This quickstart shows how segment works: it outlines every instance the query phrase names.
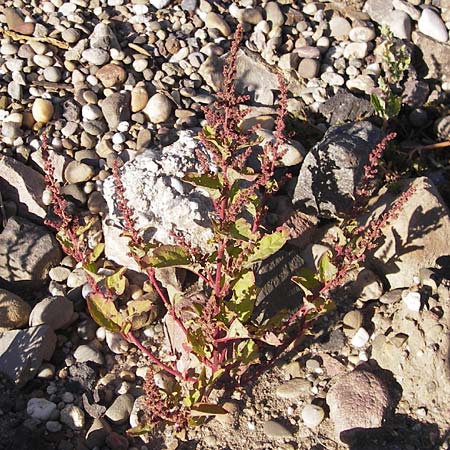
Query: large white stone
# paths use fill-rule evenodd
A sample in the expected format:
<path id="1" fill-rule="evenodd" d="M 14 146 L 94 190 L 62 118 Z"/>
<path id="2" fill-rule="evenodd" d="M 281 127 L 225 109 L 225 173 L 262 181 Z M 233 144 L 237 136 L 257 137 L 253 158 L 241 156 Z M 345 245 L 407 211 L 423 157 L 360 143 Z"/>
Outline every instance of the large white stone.
<path id="1" fill-rule="evenodd" d="M 437 40 L 441 42 L 447 42 L 449 38 L 449 32 L 440 16 L 436 12 L 429 8 L 425 8 L 422 12 L 421 16 L 418 22 L 418 29 L 424 34 Z"/>
<path id="2" fill-rule="evenodd" d="M 150 148 L 139 155 L 132 161 L 125 164 L 120 172 L 122 181 L 129 204 L 136 220 L 137 228 L 145 228 L 146 237 L 151 238 L 163 244 L 173 244 L 172 231 L 182 232 L 187 241 L 198 247 L 209 248 L 208 240 L 212 237 L 208 213 L 212 211 L 212 203 L 205 191 L 190 185 L 181 180 L 187 172 L 201 172 L 195 152 L 195 148 L 200 148 L 200 143 L 194 137 L 194 133 L 190 131 L 180 131 L 178 141 L 160 150 Z M 104 196 L 107 203 L 111 218 L 115 225 L 120 227 L 121 222 L 115 201 L 115 190 L 112 176 L 104 182 Z M 116 254 L 116 245 L 111 245 L 106 250 L 107 256 L 115 261 L 119 258 L 124 263 L 123 255 Z"/>

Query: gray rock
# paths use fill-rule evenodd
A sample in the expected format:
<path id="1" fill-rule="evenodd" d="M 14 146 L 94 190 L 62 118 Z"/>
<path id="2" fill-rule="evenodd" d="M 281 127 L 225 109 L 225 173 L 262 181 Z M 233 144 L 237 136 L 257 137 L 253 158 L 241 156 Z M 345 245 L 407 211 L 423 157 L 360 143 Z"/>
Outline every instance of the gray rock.
<path id="1" fill-rule="evenodd" d="M 7 331 L 23 327 L 28 321 L 31 310 L 31 306 L 18 296 L 4 289 L 0 289 L 0 332 Z"/>
<path id="2" fill-rule="evenodd" d="M 257 55 L 246 50 L 238 52 L 237 63 L 237 81 L 236 85 L 238 93 L 248 93 L 250 96 L 250 101 L 255 104 L 273 106 L 274 98 L 273 91 L 278 89 L 277 75 L 265 64 L 258 59 Z M 221 88 L 223 81 L 222 71 L 227 55 L 225 55 L 219 58 L 214 56 L 207 58 L 199 69 L 199 73 L 203 77 L 207 84 L 217 91 Z"/>
<path id="3" fill-rule="evenodd" d="M 288 399 L 294 399 L 305 396 L 309 395 L 311 392 L 311 382 L 304 378 L 295 378 L 278 386 L 275 391 L 276 395 L 281 398 Z"/>
<path id="4" fill-rule="evenodd" d="M 292 433 L 282 424 L 274 420 L 269 420 L 263 423 L 263 430 L 265 435 L 270 438 L 278 439 L 283 438 L 288 438 L 292 437 Z"/>
<path id="5" fill-rule="evenodd" d="M 409 41 L 411 37 L 411 20 L 409 16 L 406 12 L 402 11 L 395 10 L 388 13 L 383 19 L 382 24 L 389 26 L 390 29 L 395 37 Z"/>
<path id="6" fill-rule="evenodd" d="M 42 325 L 24 330 L 18 330 L 10 331 L 0 334 L 0 371 L 11 378 L 17 385 L 23 385 L 28 381 L 34 377 L 44 360 L 50 360 L 56 347 L 56 336 L 49 326 L 45 325 Z"/>
<path id="7" fill-rule="evenodd" d="M 101 106 L 103 115 L 108 123 L 110 130 L 116 130 L 118 125 L 121 121 L 125 121 L 129 120 L 130 116 L 130 95 L 127 91 L 127 93 L 114 93 L 110 95 L 104 99 Z M 88 132 L 90 130 L 85 130 Z"/>
<path id="8" fill-rule="evenodd" d="M 31 288 L 40 287 L 46 281 L 50 268 L 57 265 L 61 259 L 61 253 L 58 243 L 48 229 L 34 224 L 25 219 L 17 217 L 13 217 L 8 220 L 6 227 L 0 235 L 0 283 L 1 281 L 15 291 Z"/>
<path id="9" fill-rule="evenodd" d="M 107 418 L 111 420 L 114 424 L 118 425 L 127 422 L 130 416 L 131 412 L 133 408 L 134 400 L 133 396 L 129 394 L 122 394 L 117 397 L 112 404 L 107 410 L 105 414 Z"/>
<path id="10" fill-rule="evenodd" d="M 352 434 L 363 429 L 367 429 L 378 428 L 382 426 L 392 406 L 390 393 L 386 385 L 378 376 L 364 370 L 355 370 L 337 378 L 327 394 L 326 401 L 330 409 L 330 417 L 333 422 L 337 436 L 344 442 L 349 442 L 353 438 Z"/>
<path id="11" fill-rule="evenodd" d="M 109 25 L 103 22 L 99 22 L 95 27 L 89 39 L 90 46 L 94 49 L 101 49 L 109 52 L 113 48 L 119 50 L 121 49 L 119 42 L 113 31 Z"/>
<path id="12" fill-rule="evenodd" d="M 93 168 L 89 165 L 81 162 L 75 161 L 71 161 L 67 166 L 64 172 L 64 176 L 66 181 L 71 184 L 74 183 L 79 183 L 84 182 L 90 180 L 94 176 L 95 172 Z"/>
<path id="13" fill-rule="evenodd" d="M 88 362 L 92 362 L 96 363 L 100 365 L 104 364 L 104 358 L 100 351 L 93 348 L 87 345 L 79 345 L 73 354 L 77 362 L 82 363 Z"/>
<path id="14" fill-rule="evenodd" d="M 324 103 L 320 105 L 319 112 L 325 116 L 331 125 L 339 125 L 367 118 L 373 115 L 374 111 L 372 106 L 368 100 L 354 96 L 354 95 L 341 89 L 337 94 L 333 96 Z"/>
<path id="15" fill-rule="evenodd" d="M 383 242 L 374 253 L 374 267 L 385 276 L 392 289 L 403 287 L 408 287 L 413 283 L 414 277 L 419 275 L 420 269 L 424 267 L 437 267 L 450 253 L 450 243 L 448 237 L 450 233 L 450 222 L 449 211 L 443 199 L 430 179 L 423 177 L 404 182 L 401 186 L 402 192 L 411 184 L 416 191 L 401 209 L 397 218 L 384 228 L 383 233 L 385 237 Z M 391 194 L 384 189 L 380 193 L 371 211 L 377 216 L 383 211 L 387 211 L 401 194 Z"/>
<path id="16" fill-rule="evenodd" d="M 27 414 L 32 418 L 43 422 L 49 420 L 53 413 L 57 408 L 56 404 L 43 398 L 31 398 L 27 404 Z"/>
<path id="17" fill-rule="evenodd" d="M 301 415 L 304 424 L 309 428 L 314 428 L 318 426 L 323 420 L 325 415 L 323 408 L 318 405 L 312 404 L 306 404 L 302 410 Z"/>
<path id="18" fill-rule="evenodd" d="M 368 122 L 360 122 L 353 124 L 333 127 L 328 130 L 323 139 L 307 154 L 302 165 L 293 197 L 293 203 L 300 209 L 313 212 L 325 217 L 333 216 L 349 212 L 353 206 L 353 200 L 358 181 L 362 177 L 364 165 L 367 164 L 370 151 L 380 142 L 382 135 L 380 130 Z"/>
<path id="19" fill-rule="evenodd" d="M 65 327 L 71 323 L 74 311 L 73 302 L 65 297 L 59 296 L 54 296 L 45 298 L 35 305 L 31 313 L 29 321 L 30 321 L 30 326 L 36 326 L 42 324 L 48 324 L 54 331 Z"/>
<path id="20" fill-rule="evenodd" d="M 104 50 L 97 48 L 91 48 L 84 50 L 82 53 L 82 57 L 89 63 L 93 65 L 101 66 L 109 62 L 110 60 L 110 56 L 108 52 Z"/>
<path id="21" fill-rule="evenodd" d="M 365 12 L 369 15 L 372 20 L 379 24 L 382 24 L 383 19 L 394 9 L 393 4 L 393 0 L 367 0 L 364 5 L 363 10 Z"/>
<path id="22" fill-rule="evenodd" d="M 317 77 L 320 67 L 320 63 L 318 60 L 309 58 L 304 58 L 306 59 L 302 59 L 297 70 L 300 77 L 308 79 L 311 79 Z"/>
<path id="23" fill-rule="evenodd" d="M 350 22 L 346 19 L 342 17 L 338 16 L 333 16 L 329 23 L 330 31 L 330 35 L 338 40 L 343 40 L 347 38 L 352 28 Z"/>
<path id="24" fill-rule="evenodd" d="M 278 3 L 279 2 L 271 1 L 265 5 L 266 19 L 266 20 L 272 24 L 272 28 L 281 27 L 284 23 L 284 16 L 282 12 Z"/>
<path id="25" fill-rule="evenodd" d="M 46 215 L 45 206 L 42 200 L 42 195 L 45 188 L 45 183 L 44 178 L 41 174 L 22 163 L 8 156 L 3 156 L 0 160 L 0 191 L 4 200 L 11 200 L 17 204 L 19 215 L 35 220 L 43 219 Z"/>
<path id="26" fill-rule="evenodd" d="M 118 354 L 123 354 L 127 352 L 129 348 L 129 346 L 128 342 L 123 339 L 120 333 L 115 333 L 108 331 L 106 331 L 106 341 L 109 348 L 113 353 Z"/>

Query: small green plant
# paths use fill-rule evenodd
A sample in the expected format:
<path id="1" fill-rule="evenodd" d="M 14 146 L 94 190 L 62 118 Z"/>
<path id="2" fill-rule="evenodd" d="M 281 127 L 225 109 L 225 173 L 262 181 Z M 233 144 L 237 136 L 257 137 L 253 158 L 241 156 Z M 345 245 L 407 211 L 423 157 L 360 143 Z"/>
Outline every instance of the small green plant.
<path id="1" fill-rule="evenodd" d="M 388 26 L 383 25 L 381 29 L 381 34 L 383 41 L 381 45 L 382 53 L 382 70 L 385 73 L 378 78 L 378 89 L 370 95 L 370 100 L 376 114 L 385 121 L 397 117 L 400 112 L 402 104 L 401 97 L 398 93 L 402 90 L 400 85 L 404 78 L 405 74 L 408 70 L 411 62 L 411 59 L 405 45 L 398 45 L 395 40 L 392 32 Z"/>
<path id="2" fill-rule="evenodd" d="M 128 431 L 134 435 L 147 432 L 160 423 L 168 423 L 178 427 L 201 424 L 210 416 L 227 413 L 217 401 L 217 391 L 224 387 L 231 389 L 244 385 L 256 377 L 286 351 L 292 349 L 309 329 L 315 319 L 333 308 L 330 292 L 345 282 L 346 275 L 363 260 L 367 250 L 373 247 L 381 234 L 381 230 L 401 207 L 402 203 L 393 206 L 392 210 L 366 227 L 346 222 L 333 250 L 325 253 L 320 259 L 318 274 L 303 270 L 293 280 L 305 292 L 295 311 L 281 310 L 265 324 L 254 323 L 253 311 L 259 290 L 255 282 L 255 263 L 263 261 L 283 247 L 289 236 L 284 228 L 269 230 L 263 224 L 268 199 L 277 192 L 280 183 L 274 176 L 276 166 L 283 156 L 284 131 L 287 102 L 286 86 L 280 77 L 279 105 L 274 134 L 275 140 L 264 145 L 258 154 L 259 169 L 251 169 L 247 161 L 260 143 L 254 129 L 244 131 L 239 127 L 248 110 L 241 106 L 248 97 L 236 95 L 235 84 L 236 60 L 242 29 L 238 26 L 224 73 L 224 84 L 215 104 L 204 109 L 207 124 L 198 135 L 200 143 L 197 154 L 203 170 L 199 173 L 188 173 L 183 181 L 204 189 L 209 194 L 213 207 L 210 222 L 213 233 L 210 250 L 193 247 L 181 234 L 173 233 L 173 245 L 146 241 L 136 226 L 117 163 L 113 169 L 117 205 L 124 223 L 123 235 L 129 239 L 130 253 L 148 279 L 144 289 L 150 294 L 144 298 L 120 302 L 128 286 L 127 269 L 120 266 L 111 271 L 111 264 L 105 260 L 103 242 L 90 248 L 88 235 L 97 224 L 96 219 L 88 215 L 81 218 L 71 215 L 53 175 L 54 169 L 50 161 L 45 135 L 42 140 L 47 186 L 52 195 L 54 217 L 46 222 L 57 230 L 57 236 L 64 250 L 83 265 L 91 291 L 86 303 L 93 319 L 107 330 L 119 333 L 148 357 L 151 363 L 145 382 L 147 397 L 147 425 Z M 162 351 L 153 352 L 140 341 L 136 319 L 155 308 L 155 297 L 161 300 L 181 343 L 175 348 L 176 358 Z M 179 267 L 194 275 L 190 285 L 196 287 L 197 295 L 189 295 L 187 290 L 177 291 L 171 286 L 162 286 L 157 279 L 158 270 Z M 364 178 L 366 189 L 359 192 L 360 199 L 366 199 L 373 191 L 367 187 L 376 175 L 376 167 L 387 140 L 373 151 Z M 158 371 L 173 379 L 170 388 L 161 388 L 155 383 Z"/>

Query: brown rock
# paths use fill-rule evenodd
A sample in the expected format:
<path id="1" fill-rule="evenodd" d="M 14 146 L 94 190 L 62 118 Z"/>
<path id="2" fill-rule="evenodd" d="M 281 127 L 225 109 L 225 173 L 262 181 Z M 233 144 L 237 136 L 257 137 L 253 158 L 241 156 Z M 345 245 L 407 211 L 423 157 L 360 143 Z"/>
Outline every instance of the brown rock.
<path id="1" fill-rule="evenodd" d="M 25 22 L 21 15 L 17 11 L 16 9 L 12 8 L 5 8 L 4 11 L 5 16 L 8 28 L 11 30 L 21 34 L 28 35 L 32 35 L 34 31 L 35 24 L 30 22 Z"/>
<path id="2" fill-rule="evenodd" d="M 346 442 L 350 441 L 354 432 L 363 429 L 372 429 L 381 427 L 391 407 L 391 398 L 387 387 L 381 379 L 374 374 L 364 370 L 355 370 L 338 378 L 327 394 L 326 401 L 330 409 L 330 417 L 334 424 L 336 433 L 342 441 Z"/>
<path id="3" fill-rule="evenodd" d="M 0 289 L 0 332 L 2 332 L 19 328 L 27 324 L 31 309 L 30 305 L 23 300 L 18 296 L 4 289 Z"/>
<path id="4" fill-rule="evenodd" d="M 124 68 L 116 64 L 107 64 L 102 67 L 96 72 L 96 77 L 103 83 L 104 87 L 108 88 L 121 85 L 126 81 L 127 74 Z"/>

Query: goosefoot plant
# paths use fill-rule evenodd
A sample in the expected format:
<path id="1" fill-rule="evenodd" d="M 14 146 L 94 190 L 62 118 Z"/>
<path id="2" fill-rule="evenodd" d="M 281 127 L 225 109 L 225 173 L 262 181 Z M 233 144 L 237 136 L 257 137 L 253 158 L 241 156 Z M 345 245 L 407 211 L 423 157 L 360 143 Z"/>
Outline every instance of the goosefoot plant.
<path id="1" fill-rule="evenodd" d="M 381 64 L 384 74 L 378 77 L 378 89 L 370 95 L 370 100 L 376 114 L 386 122 L 390 119 L 397 117 L 400 112 L 402 104 L 401 95 L 398 93 L 401 92 L 401 83 L 410 66 L 411 60 L 405 45 L 400 45 L 396 44 L 393 33 L 388 26 L 384 25 L 381 28 L 381 36 L 383 40 L 381 45 L 382 59 Z"/>
<path id="2" fill-rule="evenodd" d="M 169 354 L 159 351 L 154 353 L 140 341 L 137 323 L 140 316 L 155 309 L 155 301 L 144 298 L 131 300 L 119 307 L 119 300 L 125 295 L 128 283 L 126 269 L 122 267 L 113 270 L 103 256 L 104 243 L 90 245 L 89 234 L 98 224 L 93 216 L 76 217 L 71 214 L 55 179 L 45 133 L 42 137 L 42 152 L 45 165 L 47 187 L 52 197 L 52 216 L 46 222 L 57 230 L 57 237 L 65 252 L 70 255 L 84 268 L 91 291 L 87 298 L 87 305 L 94 320 L 109 331 L 120 333 L 123 338 L 137 347 L 151 362 L 144 385 L 147 396 L 146 425 L 128 431 L 133 435 L 149 432 L 157 423 L 168 423 L 180 427 L 202 424 L 208 416 L 227 413 L 223 408 L 212 400 L 218 390 L 246 384 L 257 376 L 286 351 L 297 345 L 314 320 L 332 307 L 329 292 L 345 283 L 346 275 L 364 259 L 365 251 L 373 247 L 381 234 L 381 228 L 396 215 L 389 212 L 365 227 L 346 223 L 333 252 L 326 252 L 321 258 L 317 275 L 304 270 L 292 279 L 301 287 L 305 294 L 296 311 L 281 310 L 265 324 L 257 324 L 251 318 L 258 295 L 254 265 L 280 250 L 288 240 L 288 233 L 282 228 L 270 231 L 264 227 L 265 203 L 280 187 L 273 174 L 277 164 L 283 156 L 284 122 L 287 106 L 286 86 L 281 78 L 279 103 L 273 141 L 261 146 L 258 171 L 249 167 L 248 160 L 260 143 L 255 128 L 245 131 L 240 126 L 248 110 L 240 108 L 247 96 L 237 95 L 234 84 L 238 48 L 243 29 L 238 26 L 224 71 L 224 84 L 213 106 L 204 108 L 207 124 L 200 133 L 197 156 L 202 168 L 201 173 L 188 173 L 183 180 L 203 189 L 211 198 L 213 209 L 210 219 L 213 234 L 210 251 L 194 247 L 174 230 L 172 244 L 147 242 L 136 226 L 120 176 L 118 164 L 113 167 L 117 203 L 131 255 L 148 278 L 145 289 L 163 302 L 167 313 L 164 320 L 181 340 Z M 157 280 L 158 270 L 180 267 L 193 274 L 198 295 L 177 291 L 171 285 L 163 286 Z M 376 167 L 387 140 L 371 153 L 371 164 L 366 168 L 365 181 L 367 187 L 376 175 Z M 366 187 L 359 196 L 367 198 L 373 189 Z M 162 377 L 170 378 L 172 382 L 163 385 L 156 381 Z M 399 212 L 400 203 L 390 211 Z"/>

